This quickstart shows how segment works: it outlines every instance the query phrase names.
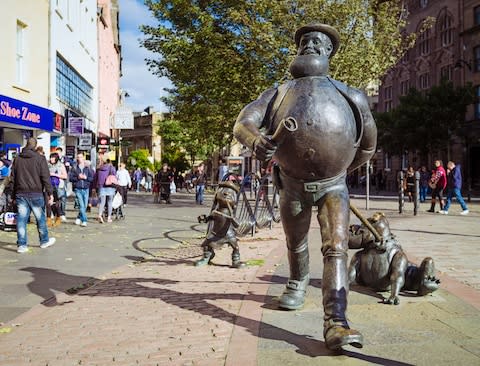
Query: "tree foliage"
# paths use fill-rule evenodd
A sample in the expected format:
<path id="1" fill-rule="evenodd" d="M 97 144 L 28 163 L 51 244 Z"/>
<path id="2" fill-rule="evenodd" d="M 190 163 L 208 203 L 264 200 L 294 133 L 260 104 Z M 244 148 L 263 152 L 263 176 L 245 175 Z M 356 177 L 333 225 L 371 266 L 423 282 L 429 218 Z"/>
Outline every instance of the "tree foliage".
<path id="1" fill-rule="evenodd" d="M 158 21 L 158 26 L 141 26 L 145 37 L 142 43 L 144 47 L 158 54 L 158 58 L 146 60 L 153 74 L 169 77 L 173 85 L 168 97 L 164 101 L 184 130 L 197 138 L 208 152 L 231 141 L 233 124 L 241 108 L 256 98 L 261 92 L 288 77 L 288 65 L 295 55 L 294 32 L 300 26 L 312 22 L 326 23 L 336 27 L 341 36 L 340 49 L 331 62 L 331 76 L 357 87 L 364 87 L 370 82 L 377 79 L 402 56 L 405 50 L 413 44 L 414 36 L 401 34 L 401 30 L 404 25 L 402 2 L 381 0 L 276 0 L 145 0 L 146 4 Z"/>
<path id="2" fill-rule="evenodd" d="M 413 151 L 417 150 L 424 155 L 437 150 L 446 150 L 450 139 L 455 135 L 459 136 L 461 124 L 464 120 L 467 106 L 474 102 L 474 91 L 471 85 L 464 87 L 454 87 L 452 83 L 443 79 L 440 84 L 433 87 L 424 94 L 413 88 L 406 95 L 401 97 L 399 106 L 390 112 L 376 114 L 378 130 L 378 145 L 392 155 L 400 155 L 407 150 Z"/>
<path id="3" fill-rule="evenodd" d="M 153 167 L 152 163 L 150 162 L 148 158 L 150 154 L 148 149 L 137 149 L 139 150 L 132 151 L 129 155 L 127 161 L 127 167 L 128 169 L 132 169 L 141 168 L 142 170 L 147 168 L 152 169 Z"/>

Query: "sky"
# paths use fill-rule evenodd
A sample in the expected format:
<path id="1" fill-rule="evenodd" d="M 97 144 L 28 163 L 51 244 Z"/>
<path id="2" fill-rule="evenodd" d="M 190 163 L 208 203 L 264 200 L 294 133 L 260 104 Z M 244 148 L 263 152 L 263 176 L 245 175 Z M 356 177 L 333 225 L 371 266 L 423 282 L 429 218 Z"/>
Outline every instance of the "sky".
<path id="1" fill-rule="evenodd" d="M 119 0 L 120 22 L 120 40 L 122 51 L 122 76 L 120 80 L 120 87 L 126 91 L 131 97 L 126 98 L 125 103 L 135 111 L 141 111 L 149 106 L 153 106 L 155 111 L 162 112 L 168 111 L 165 106 L 159 99 L 167 94 L 163 89 L 172 85 L 167 78 L 160 78 L 149 71 L 145 61 L 146 58 L 156 58 L 158 56 L 140 46 L 139 41 L 143 36 L 139 29 L 140 25 L 144 24 L 153 25 L 157 24 L 156 20 L 151 15 L 147 7 L 143 4 L 143 0 Z"/>

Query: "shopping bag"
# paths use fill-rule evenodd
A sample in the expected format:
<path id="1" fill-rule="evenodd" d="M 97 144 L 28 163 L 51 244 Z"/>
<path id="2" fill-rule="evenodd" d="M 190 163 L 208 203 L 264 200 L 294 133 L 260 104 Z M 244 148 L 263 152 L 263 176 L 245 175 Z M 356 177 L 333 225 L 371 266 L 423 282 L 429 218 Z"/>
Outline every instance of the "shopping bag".
<path id="1" fill-rule="evenodd" d="M 176 193 L 176 186 L 174 182 L 172 181 L 170 184 L 170 193 L 172 194 Z"/>
<path id="2" fill-rule="evenodd" d="M 122 195 L 118 192 L 117 192 L 114 197 L 112 203 L 112 204 L 113 209 L 116 209 L 122 205 L 123 203 Z"/>

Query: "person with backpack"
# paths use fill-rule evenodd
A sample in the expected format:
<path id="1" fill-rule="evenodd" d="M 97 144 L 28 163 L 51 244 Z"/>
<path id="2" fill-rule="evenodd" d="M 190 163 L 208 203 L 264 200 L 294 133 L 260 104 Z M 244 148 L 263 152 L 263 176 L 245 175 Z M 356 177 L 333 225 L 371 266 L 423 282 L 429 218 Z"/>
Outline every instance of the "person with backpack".
<path id="1" fill-rule="evenodd" d="M 89 200 L 89 193 L 90 185 L 94 178 L 93 172 L 90 168 L 86 163 L 83 153 L 79 153 L 77 156 L 77 164 L 70 169 L 70 182 L 72 183 L 78 204 L 79 208 L 79 212 L 75 221 L 75 225 L 81 225 L 82 227 L 86 227 L 88 221 L 86 212 Z"/>

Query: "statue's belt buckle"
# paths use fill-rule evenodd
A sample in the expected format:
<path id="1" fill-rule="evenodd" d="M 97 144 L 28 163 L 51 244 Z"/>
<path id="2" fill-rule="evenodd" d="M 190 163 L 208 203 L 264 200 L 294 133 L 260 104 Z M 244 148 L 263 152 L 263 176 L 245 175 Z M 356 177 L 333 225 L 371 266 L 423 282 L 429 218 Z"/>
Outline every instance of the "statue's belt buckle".
<path id="1" fill-rule="evenodd" d="M 305 192 L 314 193 L 318 192 L 321 188 L 321 184 L 319 183 L 311 182 L 309 183 L 304 183 L 304 190 Z"/>

